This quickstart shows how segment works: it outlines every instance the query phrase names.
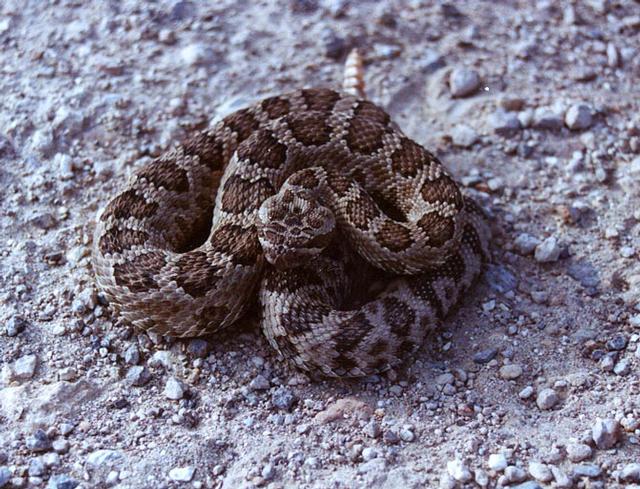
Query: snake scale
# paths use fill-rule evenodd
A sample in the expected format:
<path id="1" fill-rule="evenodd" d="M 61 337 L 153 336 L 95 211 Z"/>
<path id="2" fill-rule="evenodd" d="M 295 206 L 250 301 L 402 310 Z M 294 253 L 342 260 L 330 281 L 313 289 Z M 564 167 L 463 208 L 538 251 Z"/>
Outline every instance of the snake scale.
<path id="1" fill-rule="evenodd" d="M 99 287 L 117 313 L 134 326 L 163 335 L 189 337 L 213 333 L 236 323 L 257 293 L 262 309 L 262 328 L 271 345 L 299 368 L 328 376 L 355 377 L 386 371 L 410 356 L 421 344 L 427 332 L 457 303 L 480 273 L 488 255 L 489 227 L 478 206 L 463 194 L 435 156 L 403 134 L 384 110 L 368 100 L 326 89 L 304 89 L 265 99 L 251 107 L 234 112 L 209 130 L 195 134 L 180 145 L 139 168 L 124 187 L 99 213 L 94 237 L 93 264 Z M 385 271 L 388 278 L 385 288 L 355 303 L 346 300 L 368 269 Z"/>

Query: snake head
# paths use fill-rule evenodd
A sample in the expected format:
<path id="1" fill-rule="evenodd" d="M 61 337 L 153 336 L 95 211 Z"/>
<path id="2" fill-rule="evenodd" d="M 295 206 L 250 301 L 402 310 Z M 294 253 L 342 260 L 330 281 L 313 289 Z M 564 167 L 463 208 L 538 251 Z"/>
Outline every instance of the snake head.
<path id="1" fill-rule="evenodd" d="M 309 192 L 287 188 L 264 201 L 258 211 L 258 237 L 268 262 L 280 269 L 292 268 L 307 263 L 311 259 L 321 253 L 326 246 L 331 242 L 335 229 L 335 216 L 329 208 L 323 205 Z"/>

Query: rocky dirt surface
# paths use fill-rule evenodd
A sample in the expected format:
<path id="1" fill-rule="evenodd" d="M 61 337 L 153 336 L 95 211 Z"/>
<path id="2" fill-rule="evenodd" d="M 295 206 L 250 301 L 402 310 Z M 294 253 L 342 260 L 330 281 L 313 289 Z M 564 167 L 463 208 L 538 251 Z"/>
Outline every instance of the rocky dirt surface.
<path id="1" fill-rule="evenodd" d="M 640 4 L 630 0 L 467 2 L 316 0 L 241 2 L 153 1 L 3 0 L 0 4 L 0 363 L 0 488 L 179 487 L 419 488 L 424 487 L 601 488 L 640 487 L 640 52 Z M 263 96 L 304 86 L 340 86 L 343 58 L 356 45 L 364 51 L 368 97 L 384 106 L 407 133 L 438 154 L 464 186 L 472 189 L 495 220 L 494 259 L 484 279 L 457 313 L 433 335 L 414 361 L 393 375 L 356 381 L 312 380 L 280 362 L 258 330 L 255 313 L 223 337 L 177 341 L 139 333 L 118 322 L 96 291 L 89 258 L 94 216 L 138 165 L 162 152 L 190 132 Z"/>

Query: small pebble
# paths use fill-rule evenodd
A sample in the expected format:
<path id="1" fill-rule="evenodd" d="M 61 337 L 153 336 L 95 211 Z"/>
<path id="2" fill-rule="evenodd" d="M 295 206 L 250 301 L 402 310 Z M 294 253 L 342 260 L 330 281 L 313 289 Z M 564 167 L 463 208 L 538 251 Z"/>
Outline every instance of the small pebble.
<path id="1" fill-rule="evenodd" d="M 536 246 L 534 256 L 536 260 L 541 263 L 552 262 L 557 261 L 560 255 L 561 250 L 559 246 L 556 237 L 550 236 Z"/>
<path id="2" fill-rule="evenodd" d="M 562 470 L 554 466 L 550 466 L 551 470 L 555 480 L 555 485 L 554 487 L 562 489 L 568 489 L 573 486 L 573 482 L 571 478 Z"/>
<path id="3" fill-rule="evenodd" d="M 144 366 L 140 366 L 136 365 L 131 367 L 127 372 L 126 377 L 126 381 L 129 385 L 139 387 L 144 385 L 151 380 L 151 375 L 148 370 Z"/>
<path id="4" fill-rule="evenodd" d="M 630 482 L 640 482 L 640 463 L 630 463 L 625 466 L 620 472 L 620 476 L 623 481 Z"/>
<path id="5" fill-rule="evenodd" d="M 52 445 L 50 440 L 47 435 L 42 429 L 37 429 L 31 436 L 27 438 L 26 443 L 27 449 L 33 452 L 44 452 L 49 450 Z"/>
<path id="6" fill-rule="evenodd" d="M 480 364 L 484 364 L 488 363 L 496 356 L 498 352 L 498 348 L 489 348 L 475 353 L 473 356 L 473 362 Z"/>
<path id="7" fill-rule="evenodd" d="M 536 399 L 536 403 L 538 407 L 542 410 L 550 410 L 558 403 L 559 399 L 556 393 L 553 389 L 547 388 L 541 391 L 538 395 Z"/>
<path id="8" fill-rule="evenodd" d="M 517 114 L 499 109 L 488 116 L 488 124 L 495 133 L 501 136 L 506 137 L 516 134 L 521 129 L 521 124 Z"/>
<path id="9" fill-rule="evenodd" d="M 579 462 L 591 457 L 592 453 L 591 447 L 585 444 L 581 443 L 577 443 L 573 444 L 568 444 L 566 447 L 567 456 L 571 462 Z"/>
<path id="10" fill-rule="evenodd" d="M 565 115 L 565 123 L 569 129 L 576 130 L 581 130 L 588 129 L 592 123 L 592 111 L 590 107 L 584 104 L 576 104 L 569 108 Z"/>
<path id="11" fill-rule="evenodd" d="M 296 399 L 293 393 L 288 389 L 284 387 L 280 387 L 273 392 L 271 400 L 274 407 L 281 410 L 286 411 L 290 411 Z"/>
<path id="12" fill-rule="evenodd" d="M 521 390 L 518 395 L 520 399 L 526 399 L 530 398 L 533 394 L 535 389 L 531 386 L 527 386 Z"/>
<path id="13" fill-rule="evenodd" d="M 513 380 L 521 376 L 523 372 L 522 367 L 517 364 L 508 364 L 500 368 L 499 374 L 502 379 L 509 380 Z"/>
<path id="14" fill-rule="evenodd" d="M 193 477 L 195 472 L 195 468 L 190 466 L 185 467 L 177 467 L 170 470 L 169 474 L 169 478 L 174 481 L 181 482 L 187 482 L 191 481 Z"/>
<path id="15" fill-rule="evenodd" d="M 555 130 L 561 129 L 563 127 L 564 123 L 563 117 L 555 110 L 549 107 L 538 107 L 533 114 L 533 126 L 538 129 Z"/>
<path id="16" fill-rule="evenodd" d="M 455 126 L 451 131 L 451 138 L 454 145 L 460 147 L 466 148 L 471 147 L 474 143 L 478 141 L 478 135 L 476 131 L 468 125 L 464 124 L 460 124 Z"/>
<path id="17" fill-rule="evenodd" d="M 186 389 L 183 383 L 179 380 L 174 377 L 169 377 L 165 385 L 163 393 L 168 399 L 179 400 L 183 398 Z"/>
<path id="18" fill-rule="evenodd" d="M 536 248 L 540 243 L 539 239 L 526 233 L 521 233 L 523 234 L 518 235 L 514 241 L 514 245 L 519 254 L 523 255 L 527 255 L 533 253 Z"/>
<path id="19" fill-rule="evenodd" d="M 553 475 L 551 471 L 548 466 L 539 462 L 530 462 L 528 467 L 529 473 L 532 477 L 541 482 L 549 482 L 553 479 Z"/>
<path id="20" fill-rule="evenodd" d="M 504 473 L 505 480 L 509 483 L 515 483 L 524 481 L 527 477 L 527 474 L 525 470 L 519 467 L 511 465 L 505 468 Z"/>
<path id="21" fill-rule="evenodd" d="M 597 465 L 593 464 L 582 464 L 576 465 L 573 469 L 573 474 L 578 477 L 582 477 L 595 478 L 600 476 L 602 472 L 601 468 Z"/>
<path id="22" fill-rule="evenodd" d="M 620 424 L 614 419 L 608 418 L 610 419 L 598 419 L 592 428 L 592 438 L 598 449 L 603 449 L 605 450 L 613 447 L 619 440 L 621 436 Z"/>
<path id="23" fill-rule="evenodd" d="M 458 459 L 448 461 L 447 466 L 447 471 L 450 476 L 454 479 L 459 482 L 465 483 L 471 481 L 473 477 L 470 471 L 462 461 Z"/>
<path id="24" fill-rule="evenodd" d="M 480 77 L 476 71 L 465 68 L 456 68 L 450 73 L 449 84 L 451 93 L 453 97 L 464 97 L 472 94 L 480 87 Z"/>
<path id="25" fill-rule="evenodd" d="M 413 431 L 408 427 L 404 427 L 400 430 L 399 435 L 401 440 L 406 442 L 410 442 L 414 441 L 415 437 L 415 435 Z"/>
<path id="26" fill-rule="evenodd" d="M 6 467 L 2 466 L 1 468 L 0 466 L 0 488 L 6 487 L 11 479 L 12 475 L 10 470 Z"/>
<path id="27" fill-rule="evenodd" d="M 606 345 L 608 350 L 613 351 L 618 351 L 622 350 L 627 347 L 628 342 L 627 337 L 623 334 L 617 334 L 607 341 Z"/>
<path id="28" fill-rule="evenodd" d="M 492 471 L 500 472 L 504 470 L 508 465 L 507 459 L 506 459 L 505 455 L 501 453 L 491 454 L 488 460 L 488 466 Z"/>
<path id="29" fill-rule="evenodd" d="M 613 371 L 616 375 L 623 376 L 624 376 L 628 375 L 631 371 L 631 365 L 629 359 L 625 358 L 621 360 L 614 366 Z"/>
<path id="30" fill-rule="evenodd" d="M 274 478 L 276 472 L 275 469 L 274 465 L 270 463 L 268 463 L 264 465 L 262 469 L 261 474 L 264 480 L 268 481 Z"/>
<path id="31" fill-rule="evenodd" d="M 362 457 L 364 461 L 369 461 L 378 457 L 378 452 L 375 448 L 371 447 L 367 447 L 362 450 Z"/>
<path id="32" fill-rule="evenodd" d="M 8 370 L 6 373 L 9 381 L 23 381 L 31 379 L 34 375 L 38 361 L 37 355 L 32 354 L 21 357 L 8 366 Z"/>
<path id="33" fill-rule="evenodd" d="M 255 391 L 266 390 L 270 388 L 270 384 L 269 380 L 259 373 L 258 375 L 251 380 L 249 387 L 250 389 Z"/>
<path id="34" fill-rule="evenodd" d="M 7 321 L 5 325 L 6 334 L 10 337 L 14 337 L 24 331 L 28 324 L 22 317 L 18 316 L 11 316 Z"/>

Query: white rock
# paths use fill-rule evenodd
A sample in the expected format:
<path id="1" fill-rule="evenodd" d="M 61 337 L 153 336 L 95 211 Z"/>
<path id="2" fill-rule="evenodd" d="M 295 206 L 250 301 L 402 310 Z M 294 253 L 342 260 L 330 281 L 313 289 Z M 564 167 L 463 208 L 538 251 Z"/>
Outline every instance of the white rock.
<path id="1" fill-rule="evenodd" d="M 537 261 L 542 263 L 549 262 L 553 262 L 557 261 L 560 255 L 561 250 L 558 244 L 557 240 L 554 236 L 550 236 L 543 241 L 535 248 L 535 252 L 534 256 Z"/>
<path id="2" fill-rule="evenodd" d="M 563 471 L 555 466 L 550 466 L 551 470 L 555 480 L 555 487 L 561 489 L 568 489 L 573 486 L 573 482 L 571 478 Z"/>
<path id="3" fill-rule="evenodd" d="M 585 444 L 581 443 L 577 443 L 573 444 L 568 444 L 566 448 L 567 456 L 571 462 L 579 462 L 591 457 L 592 453 L 591 447 Z"/>
<path id="4" fill-rule="evenodd" d="M 526 399 L 530 398 L 533 394 L 534 390 L 532 386 L 527 386 L 521 390 L 518 395 L 520 399 Z"/>
<path id="5" fill-rule="evenodd" d="M 192 44 L 185 47 L 180 51 L 180 55 L 184 63 L 190 66 L 194 66 L 202 64 L 211 59 L 211 51 L 207 47 L 202 44 L 196 44 Z"/>
<path id="6" fill-rule="evenodd" d="M 183 383 L 174 377 L 170 377 L 167 381 L 163 393 L 167 398 L 174 400 L 178 400 L 183 398 L 185 389 Z"/>
<path id="7" fill-rule="evenodd" d="M 14 362 L 12 364 L 6 365 L 3 373 L 5 380 L 9 382 L 14 381 L 25 381 L 30 379 L 34 376 L 38 361 L 36 354 L 30 354 L 19 358 Z"/>
<path id="8" fill-rule="evenodd" d="M 527 474 L 524 469 L 513 465 L 505 468 L 504 475 L 506 481 L 510 483 L 521 482 L 527 478 Z"/>
<path id="9" fill-rule="evenodd" d="M 562 128 L 563 124 L 563 118 L 556 108 L 546 107 L 537 107 L 533 114 L 533 126 L 539 129 L 545 129 L 556 130 Z"/>
<path id="10" fill-rule="evenodd" d="M 90 453 L 87 457 L 85 464 L 92 469 L 100 469 L 104 467 L 111 467 L 119 465 L 124 461 L 124 457 L 122 453 L 118 451 L 110 449 L 100 449 Z"/>
<path id="11" fill-rule="evenodd" d="M 497 472 L 503 471 L 507 467 L 508 463 L 505 455 L 501 453 L 491 454 L 488 460 L 488 467 L 493 470 Z"/>
<path id="12" fill-rule="evenodd" d="M 553 475 L 551 471 L 548 466 L 539 462 L 530 462 L 528 469 L 529 473 L 532 477 L 541 482 L 549 482 L 553 479 Z"/>
<path id="13" fill-rule="evenodd" d="M 523 371 L 521 366 L 517 364 L 508 364 L 500 368 L 499 374 L 502 379 L 508 380 L 512 380 L 517 378 L 521 376 Z"/>
<path id="14" fill-rule="evenodd" d="M 554 390 L 549 388 L 545 388 L 538 395 L 536 399 L 536 403 L 541 410 L 548 410 L 553 408 L 557 403 L 559 399 L 558 396 Z"/>
<path id="15" fill-rule="evenodd" d="M 465 483 L 470 481 L 473 477 L 470 471 L 462 461 L 458 459 L 448 461 L 447 466 L 447 473 L 457 481 Z"/>
<path id="16" fill-rule="evenodd" d="M 619 66 L 620 60 L 617 48 L 613 43 L 609 42 L 607 45 L 606 53 L 607 55 L 607 62 L 608 66 L 614 68 Z"/>
<path id="17" fill-rule="evenodd" d="M 620 473 L 620 476 L 623 481 L 630 482 L 640 482 L 640 463 L 629 463 L 624 467 Z"/>
<path id="18" fill-rule="evenodd" d="M 467 148 L 472 146 L 476 142 L 478 141 L 478 135 L 474 129 L 469 126 L 465 124 L 457 124 L 451 131 L 451 136 L 453 144 L 456 146 Z"/>
<path id="19" fill-rule="evenodd" d="M 590 107 L 584 104 L 576 104 L 569 108 L 565 115 L 565 123 L 571 130 L 583 130 L 589 128 L 592 123 L 592 111 Z"/>
<path id="20" fill-rule="evenodd" d="M 450 90 L 453 97 L 464 97 L 469 95 L 476 91 L 480 85 L 480 77 L 476 71 L 465 68 L 456 68 L 451 72 L 449 80 Z"/>
<path id="21" fill-rule="evenodd" d="M 364 461 L 368 461 L 378 457 L 378 453 L 376 449 L 372 447 L 367 447 L 362 450 L 362 457 Z"/>
<path id="22" fill-rule="evenodd" d="M 608 449 L 613 447 L 617 443 L 620 438 L 620 424 L 614 419 L 598 419 L 592 429 L 592 437 L 598 449 Z"/>
<path id="23" fill-rule="evenodd" d="M 540 244 L 540 240 L 537 238 L 526 233 L 521 233 L 523 234 L 518 235 L 514 241 L 514 245 L 517 251 L 522 255 L 527 255 L 534 252 L 535 248 Z"/>
<path id="24" fill-rule="evenodd" d="M 193 477 L 195 472 L 195 468 L 190 466 L 185 467 L 178 467 L 174 468 L 169 471 L 169 478 L 174 481 L 181 482 L 187 482 L 191 481 Z"/>

